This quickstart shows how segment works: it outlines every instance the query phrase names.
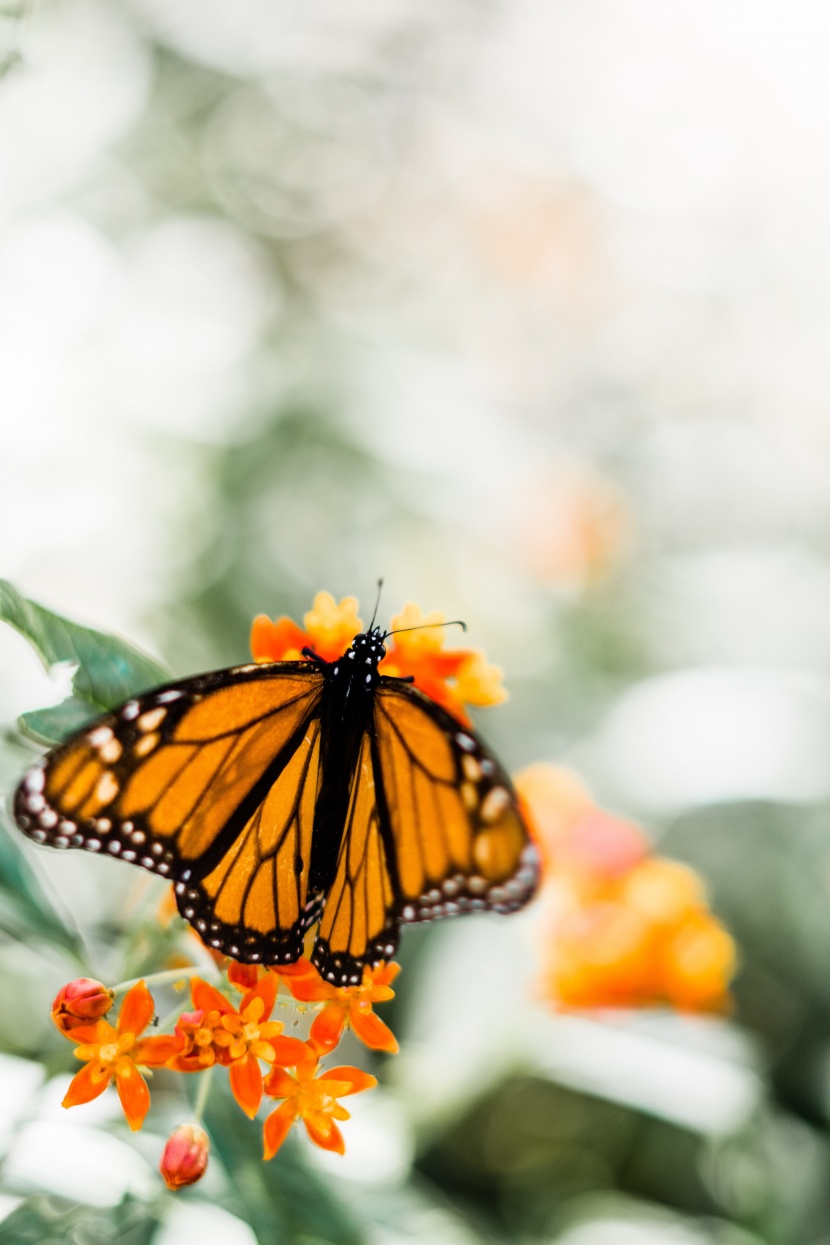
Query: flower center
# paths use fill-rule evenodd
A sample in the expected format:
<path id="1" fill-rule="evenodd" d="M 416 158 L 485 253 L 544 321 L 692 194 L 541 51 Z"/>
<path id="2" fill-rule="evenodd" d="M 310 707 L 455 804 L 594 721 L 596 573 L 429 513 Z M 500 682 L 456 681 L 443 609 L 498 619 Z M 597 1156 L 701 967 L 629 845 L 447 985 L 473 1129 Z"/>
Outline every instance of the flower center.
<path id="1" fill-rule="evenodd" d="M 131 1049 L 135 1042 L 135 1034 L 131 1033 L 124 1033 L 117 1040 L 100 1046 L 98 1052 L 99 1059 L 104 1063 L 112 1063 Z"/>
<path id="2" fill-rule="evenodd" d="M 254 1023 L 248 1022 L 243 1027 L 238 1039 L 249 1044 L 259 1040 L 260 1038 L 260 1029 L 258 1025 Z"/>

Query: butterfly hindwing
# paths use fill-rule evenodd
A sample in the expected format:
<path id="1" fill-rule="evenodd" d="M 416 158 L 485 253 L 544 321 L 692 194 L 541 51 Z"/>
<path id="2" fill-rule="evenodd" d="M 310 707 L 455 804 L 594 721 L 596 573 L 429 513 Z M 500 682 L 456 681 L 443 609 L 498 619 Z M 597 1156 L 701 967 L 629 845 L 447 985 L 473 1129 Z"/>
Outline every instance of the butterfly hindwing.
<path id="1" fill-rule="evenodd" d="M 245 962 L 282 963 L 293 962 L 302 954 L 304 933 L 319 917 L 321 896 L 309 894 L 308 881 L 315 807 L 320 783 L 320 719 L 312 718 L 282 769 L 232 845 L 210 872 L 176 885 L 180 913 L 192 922 L 207 944 Z"/>
<path id="2" fill-rule="evenodd" d="M 357 768 L 352 781 L 347 817 L 333 881 L 328 892 L 312 957 L 314 963 L 327 979 L 338 984 L 358 984 L 361 979 L 363 965 L 393 957 L 397 944 L 397 921 L 394 916 L 395 896 L 392 880 L 394 866 L 385 843 L 378 801 L 377 779 L 370 734 L 363 735 Z"/>
<path id="3" fill-rule="evenodd" d="M 425 922 L 470 911 L 511 912 L 525 905 L 538 882 L 538 858 L 507 775 L 479 739 L 429 698 L 400 680 L 382 679 L 375 696 L 374 713 L 353 781 L 349 820 L 312 959 L 325 977 L 345 985 L 360 980 L 363 965 L 390 959 L 396 949 L 400 924 Z"/>
<path id="4" fill-rule="evenodd" d="M 402 921 L 409 922 L 427 921 L 465 911 L 491 910 L 507 914 L 523 906 L 534 892 L 538 881 L 538 854 L 523 819 L 512 784 L 501 766 L 478 737 L 417 689 L 389 679 L 378 693 L 375 716 L 378 760 L 396 862 Z"/>

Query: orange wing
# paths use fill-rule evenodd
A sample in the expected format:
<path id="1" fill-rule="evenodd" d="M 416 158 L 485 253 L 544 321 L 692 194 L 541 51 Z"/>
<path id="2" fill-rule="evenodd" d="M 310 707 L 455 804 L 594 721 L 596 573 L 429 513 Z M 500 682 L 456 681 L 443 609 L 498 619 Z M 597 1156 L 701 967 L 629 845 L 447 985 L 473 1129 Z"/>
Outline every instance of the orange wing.
<path id="1" fill-rule="evenodd" d="M 512 912 L 525 904 L 535 891 L 538 879 L 538 858 L 507 775 L 478 738 L 422 693 L 398 680 L 382 680 L 376 696 L 372 731 L 364 739 L 335 877 L 326 901 L 312 958 L 324 977 L 341 985 L 361 980 L 363 966 L 388 959 L 395 953 L 400 923 L 425 922 L 470 911 Z"/>
<path id="2" fill-rule="evenodd" d="M 248 960 L 291 961 L 301 953 L 303 933 L 319 914 L 319 898 L 307 894 L 314 806 L 319 782 L 319 705 L 324 679 L 306 662 L 239 667 L 167 685 L 104 716 L 50 754 L 23 779 L 16 796 L 15 813 L 19 826 L 36 842 L 111 854 L 175 881 L 180 910 L 211 946 Z"/>

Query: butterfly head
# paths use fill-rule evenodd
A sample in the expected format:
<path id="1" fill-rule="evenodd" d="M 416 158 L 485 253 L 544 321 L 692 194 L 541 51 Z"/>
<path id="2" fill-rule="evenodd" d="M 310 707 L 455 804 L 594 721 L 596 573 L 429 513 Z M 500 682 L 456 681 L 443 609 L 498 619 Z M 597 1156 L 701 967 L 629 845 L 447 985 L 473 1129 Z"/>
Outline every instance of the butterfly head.
<path id="1" fill-rule="evenodd" d="M 371 629 L 356 636 L 352 642 L 348 654 L 354 653 L 354 659 L 361 664 L 371 665 L 375 667 L 382 661 L 386 654 L 386 649 L 383 642 L 385 637 L 379 627 L 372 627 Z"/>
<path id="2" fill-rule="evenodd" d="M 376 626 L 367 631 L 356 636 L 343 658 L 333 666 L 333 677 L 342 680 L 345 676 L 350 687 L 354 679 L 367 690 L 373 690 L 379 682 L 377 667 L 386 655 L 383 633 Z"/>

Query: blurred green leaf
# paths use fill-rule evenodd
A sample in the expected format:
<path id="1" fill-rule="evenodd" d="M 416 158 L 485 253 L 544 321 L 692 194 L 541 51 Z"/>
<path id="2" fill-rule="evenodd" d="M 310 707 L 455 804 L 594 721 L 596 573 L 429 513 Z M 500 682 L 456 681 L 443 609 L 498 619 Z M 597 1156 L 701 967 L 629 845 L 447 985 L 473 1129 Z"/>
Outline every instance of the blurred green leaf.
<path id="1" fill-rule="evenodd" d="M 61 1199 L 38 1196 L 27 1199 L 0 1224 L 0 1245 L 149 1245 L 159 1221 L 149 1207 L 127 1197 L 118 1207 L 96 1208 L 85 1206 L 74 1206 Z"/>
<path id="2" fill-rule="evenodd" d="M 98 715 L 99 710 L 89 703 L 70 696 L 58 705 L 21 714 L 19 720 L 20 725 L 27 735 L 36 741 L 50 746 L 64 741 Z"/>
<path id="3" fill-rule="evenodd" d="M 40 883 L 27 858 L 23 837 L 8 828 L 5 818 L 0 817 L 0 929 L 25 940 L 35 936 L 57 943 L 74 954 L 79 954 L 80 946 L 76 933 L 68 928 Z M 0 796 L 16 782 L 31 759 L 32 753 L 13 734 L 0 735 Z"/>
<path id="4" fill-rule="evenodd" d="M 347 1211 L 303 1160 L 299 1149 L 289 1140 L 269 1163 L 262 1159 L 262 1129 L 243 1116 L 227 1091 L 214 1085 L 204 1120 L 214 1149 L 227 1171 L 238 1202 L 232 1209 L 251 1225 L 261 1245 L 297 1245 L 301 1242 L 330 1242 L 334 1245 L 363 1245 L 364 1236 Z"/>
<path id="5" fill-rule="evenodd" d="M 699 1134 L 634 1108 L 537 1077 L 514 1076 L 491 1089 L 426 1142 L 416 1167 L 459 1206 L 474 1205 L 488 1216 L 491 1231 L 508 1239 L 546 1238 L 552 1227 L 576 1202 L 610 1188 L 664 1205 L 686 1214 L 712 1215 L 720 1208 L 699 1173 L 699 1162 L 705 1146 Z"/>
<path id="6" fill-rule="evenodd" d="M 68 730 L 70 722 L 80 724 L 81 706 L 88 706 L 88 717 L 113 707 L 132 695 L 163 682 L 170 676 L 162 665 L 124 640 L 71 622 L 24 597 L 8 581 L 0 580 L 0 617 L 27 639 L 48 669 L 64 661 L 76 666 L 72 681 L 74 696 L 54 710 L 24 715 L 24 725 L 42 742 L 59 742 L 66 735 L 48 733 Z"/>

